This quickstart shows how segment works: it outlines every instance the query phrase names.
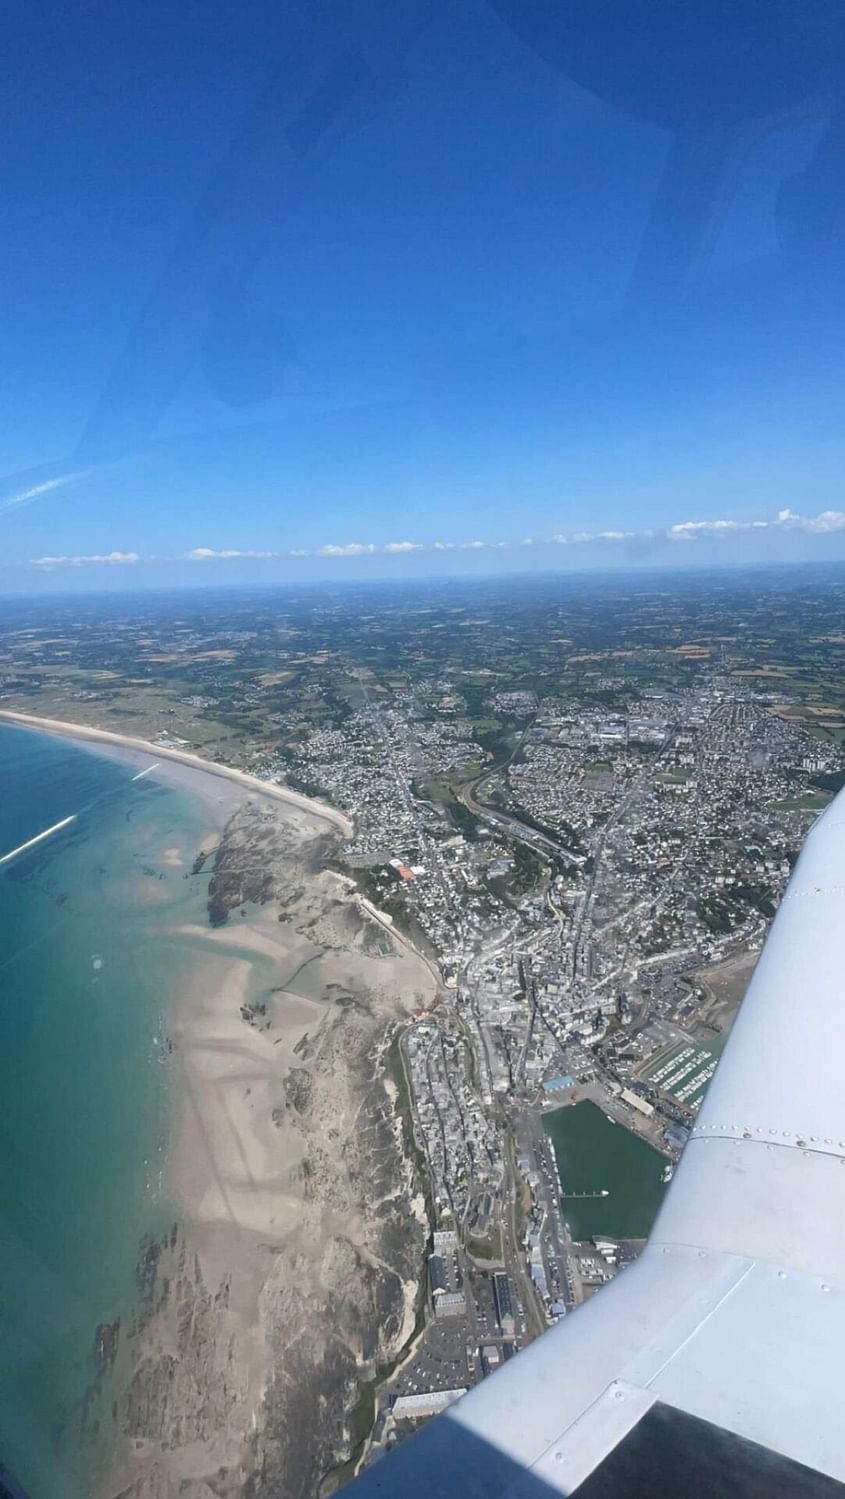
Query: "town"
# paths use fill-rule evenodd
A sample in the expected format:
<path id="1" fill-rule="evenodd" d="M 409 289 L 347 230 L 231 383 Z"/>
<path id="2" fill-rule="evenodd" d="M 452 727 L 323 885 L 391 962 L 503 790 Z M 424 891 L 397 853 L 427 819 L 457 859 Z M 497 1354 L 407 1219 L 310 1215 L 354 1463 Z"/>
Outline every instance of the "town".
<path id="1" fill-rule="evenodd" d="M 400 1363 L 378 1385 L 367 1460 L 371 1460 L 609 1282 L 640 1250 L 693 1122 L 803 837 L 845 777 L 845 693 L 841 677 L 843 584 L 840 573 L 797 569 L 794 576 L 660 578 L 522 580 L 265 594 L 257 598 L 149 599 L 130 616 L 115 599 L 79 621 L 70 602 L 55 605 L 47 621 L 10 602 L 0 672 L 2 706 L 131 732 L 162 745 L 179 745 L 330 802 L 348 815 L 355 831 L 332 855 L 368 907 L 419 949 L 437 974 L 437 997 L 395 1038 L 400 1092 L 425 1186 L 431 1233 L 417 1332 Z"/>

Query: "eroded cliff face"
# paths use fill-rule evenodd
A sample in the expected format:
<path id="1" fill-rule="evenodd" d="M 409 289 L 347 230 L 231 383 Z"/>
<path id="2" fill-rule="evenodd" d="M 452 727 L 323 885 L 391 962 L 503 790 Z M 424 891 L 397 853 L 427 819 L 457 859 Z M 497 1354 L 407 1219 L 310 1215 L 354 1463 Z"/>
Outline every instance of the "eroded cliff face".
<path id="1" fill-rule="evenodd" d="M 213 920 L 230 917 L 225 936 L 241 942 L 252 919 L 234 914 L 250 896 L 264 902 L 259 921 L 263 962 L 270 939 L 279 946 L 278 985 L 236 1007 L 237 1031 L 227 1013 L 225 1068 L 217 1033 L 192 1036 L 190 1015 L 174 1045 L 188 1056 L 186 1076 L 203 1112 L 206 1085 L 219 1105 L 199 1144 L 208 1144 L 208 1159 L 195 1149 L 196 1172 L 208 1172 L 208 1188 L 187 1193 L 199 1206 L 148 1256 L 146 1313 L 123 1342 L 127 1375 L 114 1412 L 128 1451 L 119 1477 L 106 1491 L 123 1499 L 311 1498 L 332 1487 L 333 1475 L 363 1438 L 361 1392 L 399 1352 L 413 1331 L 427 1225 L 420 1183 L 409 1155 L 388 1065 L 389 1044 L 403 1018 L 434 992 L 431 973 L 409 949 L 400 950 L 359 910 L 351 893 L 324 865 L 334 840 L 298 819 L 258 805 L 243 808 L 228 825 L 212 879 Z M 200 1044 L 217 1069 L 209 1076 L 189 1064 Z M 299 968 L 308 970 L 308 996 L 296 995 Z"/>

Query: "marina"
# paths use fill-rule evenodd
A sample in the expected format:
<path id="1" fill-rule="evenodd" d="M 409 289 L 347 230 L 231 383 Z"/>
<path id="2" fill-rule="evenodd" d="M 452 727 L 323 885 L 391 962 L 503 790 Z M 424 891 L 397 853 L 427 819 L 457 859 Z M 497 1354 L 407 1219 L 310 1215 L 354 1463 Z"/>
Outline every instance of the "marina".
<path id="1" fill-rule="evenodd" d="M 586 1101 L 545 1114 L 542 1125 L 553 1146 L 560 1181 L 562 1208 L 573 1238 L 580 1241 L 604 1234 L 619 1239 L 647 1237 L 665 1192 L 666 1158 L 618 1122 L 611 1121 L 595 1103 Z"/>

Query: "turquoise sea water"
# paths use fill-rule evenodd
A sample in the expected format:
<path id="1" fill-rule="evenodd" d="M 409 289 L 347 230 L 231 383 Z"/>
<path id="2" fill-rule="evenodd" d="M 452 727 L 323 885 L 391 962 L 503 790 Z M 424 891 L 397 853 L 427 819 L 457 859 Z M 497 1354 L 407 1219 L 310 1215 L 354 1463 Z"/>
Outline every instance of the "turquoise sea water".
<path id="1" fill-rule="evenodd" d="M 72 826 L 0 868 L 0 1065 L 2 1069 L 2 1136 L 0 1140 L 0 1456 L 34 1499 L 84 1499 L 113 1443 L 111 1397 L 96 1379 L 95 1330 L 120 1316 L 124 1333 L 137 1302 L 136 1267 L 144 1235 L 162 1232 L 176 1217 L 162 1181 L 171 1110 L 167 1009 L 191 955 L 171 930 L 182 921 L 204 920 L 208 879 L 191 873 L 193 858 L 211 824 L 209 810 L 196 800 L 148 778 L 133 782 L 140 765 L 100 757 L 71 742 L 0 724 L 0 856 L 66 816 L 78 814 Z"/>

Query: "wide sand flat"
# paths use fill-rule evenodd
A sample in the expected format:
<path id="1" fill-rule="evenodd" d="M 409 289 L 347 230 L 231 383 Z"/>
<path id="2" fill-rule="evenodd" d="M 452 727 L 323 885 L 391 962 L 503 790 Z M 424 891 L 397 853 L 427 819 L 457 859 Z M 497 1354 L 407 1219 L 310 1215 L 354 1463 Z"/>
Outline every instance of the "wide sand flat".
<path id="1" fill-rule="evenodd" d="M 349 1454 L 345 1424 L 359 1385 L 400 1352 L 413 1331 L 428 1221 L 396 1109 L 398 1090 L 387 1070 L 388 1048 L 400 1023 L 436 997 L 437 971 L 325 862 L 352 826 L 337 810 L 253 777 L 130 737 L 29 715 L 0 712 L 0 720 L 66 736 L 136 765 L 204 800 L 209 825 L 201 844 L 213 885 L 254 869 L 268 878 L 254 905 L 224 890 L 224 925 L 184 924 L 172 933 L 190 955 L 189 979 L 167 999 L 167 1034 L 176 1112 L 165 1178 L 179 1222 L 154 1250 L 148 1304 L 136 1328 L 124 1330 L 116 1372 L 114 1418 L 123 1443 L 119 1466 L 102 1490 L 102 1499 L 238 1499 L 245 1493 L 314 1499 L 326 1474 Z M 171 840 L 150 859 L 165 868 L 190 870 L 199 851 Z"/>
<path id="2" fill-rule="evenodd" d="M 350 884 L 326 869 L 326 823 L 302 808 L 269 802 L 251 792 L 230 814 L 221 841 L 225 868 L 251 867 L 253 858 L 272 874 L 273 897 L 260 907 L 236 905 L 220 927 L 185 922 L 172 933 L 191 952 L 190 978 L 171 999 L 168 1026 L 177 1109 L 166 1181 L 181 1214 L 177 1241 L 164 1247 L 157 1270 L 154 1312 L 130 1344 L 133 1373 L 120 1418 L 126 1442 L 124 1461 L 105 1494 L 144 1499 L 236 1499 L 259 1468 L 273 1478 L 265 1492 L 300 1499 L 318 1494 L 321 1477 L 345 1455 L 344 1421 L 361 1380 L 400 1351 L 412 1331 L 427 1223 L 395 1110 L 396 1091 L 385 1071 L 386 1048 L 397 1024 L 436 996 L 435 975 L 402 938 L 378 925 Z M 179 859 L 188 868 L 194 851 L 179 848 Z"/>

